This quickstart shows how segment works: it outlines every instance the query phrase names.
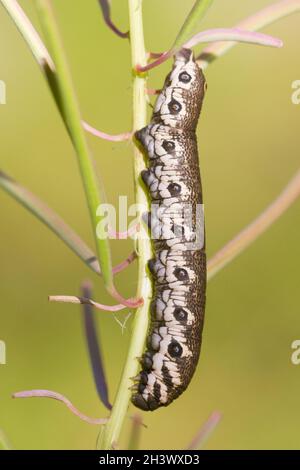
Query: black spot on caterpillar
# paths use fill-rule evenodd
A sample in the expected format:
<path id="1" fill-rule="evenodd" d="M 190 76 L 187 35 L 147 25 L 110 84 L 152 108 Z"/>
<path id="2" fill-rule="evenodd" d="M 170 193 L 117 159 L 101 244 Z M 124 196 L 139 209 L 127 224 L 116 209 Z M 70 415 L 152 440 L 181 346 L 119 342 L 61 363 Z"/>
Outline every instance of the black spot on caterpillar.
<path id="1" fill-rule="evenodd" d="M 206 259 L 204 243 L 200 246 L 190 248 L 189 242 L 193 240 L 198 226 L 197 206 L 202 204 L 202 192 L 199 167 L 196 136 L 195 132 L 202 105 L 206 87 L 204 75 L 196 63 L 192 51 L 183 48 L 175 57 L 174 65 L 156 102 L 150 124 L 137 132 L 135 136 L 148 157 L 148 169 L 143 171 L 141 176 L 150 193 L 151 200 L 158 209 L 154 221 L 153 212 L 144 217 L 151 226 L 155 258 L 149 261 L 149 270 L 153 277 L 154 295 L 151 305 L 151 322 L 147 342 L 147 349 L 141 360 L 142 370 L 136 378 L 137 383 L 133 387 L 132 404 L 146 411 L 168 405 L 186 389 L 194 373 L 199 357 L 204 317 L 206 282 Z M 191 209 L 191 227 L 185 227 L 182 209 L 187 203 Z"/>

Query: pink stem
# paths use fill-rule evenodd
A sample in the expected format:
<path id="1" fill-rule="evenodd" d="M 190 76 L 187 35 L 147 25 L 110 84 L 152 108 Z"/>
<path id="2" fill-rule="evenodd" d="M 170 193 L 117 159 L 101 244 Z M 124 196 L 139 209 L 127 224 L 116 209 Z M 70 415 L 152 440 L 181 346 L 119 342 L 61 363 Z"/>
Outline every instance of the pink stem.
<path id="1" fill-rule="evenodd" d="M 261 214 L 221 249 L 208 261 L 208 281 L 219 271 L 229 263 L 261 235 L 300 197 L 300 170 L 299 170 L 282 192 Z"/>
<path id="2" fill-rule="evenodd" d="M 224 41 L 228 42 L 233 41 L 253 44 L 265 46 L 275 47 L 279 48 L 283 46 L 283 42 L 279 39 L 265 34 L 241 29 L 241 28 L 219 28 L 200 32 L 193 36 L 190 40 L 185 43 L 184 47 L 191 48 L 195 46 L 200 43 L 220 41 Z"/>
<path id="3" fill-rule="evenodd" d="M 112 22 L 113 21 L 107 21 L 107 25 L 115 34 L 121 38 L 125 38 L 124 39 L 129 37 L 129 33 L 127 32 L 123 32 L 118 29 Z"/>
<path id="4" fill-rule="evenodd" d="M 123 305 L 130 308 L 134 308 L 134 309 L 139 307 L 144 304 L 142 303 L 144 302 L 142 298 L 138 299 L 134 298 L 128 299 L 126 299 L 122 296 L 119 293 L 116 289 L 115 286 L 111 286 L 111 287 L 107 289 L 111 296 L 117 300 L 118 301 Z"/>
<path id="5" fill-rule="evenodd" d="M 148 55 L 149 58 L 152 59 L 157 59 L 164 54 L 162 53 L 149 52 Z"/>
<path id="6" fill-rule="evenodd" d="M 88 132 L 97 137 L 105 140 L 115 142 L 119 142 L 128 140 L 132 137 L 132 133 L 128 132 L 120 134 L 114 135 L 108 134 L 101 131 L 95 128 L 86 122 L 82 121 L 83 128 Z"/>
<path id="7" fill-rule="evenodd" d="M 209 417 L 208 419 L 200 429 L 192 440 L 188 447 L 187 448 L 188 450 L 197 449 L 201 448 L 219 423 L 222 417 L 221 413 L 217 411 L 214 411 Z"/>
<path id="8" fill-rule="evenodd" d="M 159 89 L 155 89 L 147 88 L 146 91 L 148 95 L 157 95 L 162 91 Z"/>
<path id="9" fill-rule="evenodd" d="M 278 2 L 271 4 L 254 14 L 238 23 L 235 27 L 238 29 L 255 31 L 260 29 L 290 14 L 300 11 L 300 0 L 282 0 Z M 237 44 L 236 42 L 230 42 L 217 41 L 212 43 L 205 47 L 197 58 L 197 62 L 202 69 L 206 69 L 210 62 L 224 54 Z"/>
<path id="10" fill-rule="evenodd" d="M 140 224 L 139 223 L 133 227 L 130 228 L 130 229 L 123 232 L 114 231 L 113 229 L 109 228 L 109 235 L 111 238 L 118 239 L 126 239 L 139 232 L 140 228 Z"/>
<path id="11" fill-rule="evenodd" d="M 144 66 L 137 65 L 136 67 L 136 71 L 140 73 L 142 73 L 154 68 L 160 65 L 170 58 L 172 56 L 173 52 L 172 49 L 161 54 L 156 60 L 151 63 Z"/>
<path id="12" fill-rule="evenodd" d="M 200 43 L 220 41 L 228 41 L 243 42 L 274 47 L 282 47 L 282 41 L 276 38 L 260 33 L 255 33 L 251 31 L 246 31 L 236 28 L 219 28 L 203 31 L 196 34 L 181 46 L 180 47 L 192 48 L 193 47 Z M 178 48 L 172 48 L 161 55 L 151 63 L 143 67 L 138 65 L 136 68 L 137 72 L 142 73 L 154 68 L 166 61 L 171 56 L 176 52 Z"/>
<path id="13" fill-rule="evenodd" d="M 63 295 L 61 296 L 49 296 L 48 299 L 51 302 L 71 303 L 80 304 L 87 304 L 92 306 L 99 310 L 102 310 L 110 312 L 116 312 L 125 309 L 126 307 L 125 305 L 121 304 L 111 306 L 103 304 L 98 303 L 90 299 L 84 297 L 72 296 L 67 296 Z"/>
<path id="14" fill-rule="evenodd" d="M 41 390 L 33 390 L 17 392 L 12 395 L 13 398 L 25 398 L 40 397 L 44 397 L 54 399 L 63 402 L 68 408 L 72 413 L 84 421 L 88 422 L 89 424 L 100 425 L 105 424 L 108 420 L 104 418 L 92 418 L 87 416 L 82 413 L 64 396 L 56 392 L 48 390 Z"/>
<path id="15" fill-rule="evenodd" d="M 116 274 L 120 272 L 130 265 L 137 257 L 136 253 L 134 252 L 130 254 L 128 258 L 119 264 L 114 267 L 113 270 L 113 274 Z"/>

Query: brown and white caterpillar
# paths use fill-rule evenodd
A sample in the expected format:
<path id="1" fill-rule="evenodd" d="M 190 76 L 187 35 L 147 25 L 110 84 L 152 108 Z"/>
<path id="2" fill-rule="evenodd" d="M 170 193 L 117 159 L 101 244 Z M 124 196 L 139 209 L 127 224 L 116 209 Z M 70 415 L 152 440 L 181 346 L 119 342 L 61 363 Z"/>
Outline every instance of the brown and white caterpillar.
<path id="1" fill-rule="evenodd" d="M 204 75 L 195 61 L 191 50 L 183 49 L 176 54 L 173 67 L 156 102 L 150 124 L 136 133 L 135 137 L 142 147 L 148 158 L 148 169 L 143 171 L 141 176 L 150 193 L 152 210 L 148 220 L 151 224 L 153 243 L 155 258 L 149 261 L 149 268 L 153 277 L 154 295 L 151 305 L 151 321 L 146 350 L 141 360 L 142 370 L 135 379 L 137 383 L 133 386 L 132 404 L 146 411 L 154 410 L 161 406 L 167 406 L 185 390 L 192 378 L 199 358 L 204 317 L 206 284 L 206 259 L 204 241 L 201 245 L 193 244 L 199 225 L 199 214 L 196 209 L 202 205 L 202 192 L 199 167 L 196 136 L 195 132 L 206 88 Z M 185 207 L 190 208 L 191 222 L 187 225 L 183 214 Z M 200 228 L 204 234 L 204 222 Z M 153 204 L 156 208 L 154 218 Z"/>

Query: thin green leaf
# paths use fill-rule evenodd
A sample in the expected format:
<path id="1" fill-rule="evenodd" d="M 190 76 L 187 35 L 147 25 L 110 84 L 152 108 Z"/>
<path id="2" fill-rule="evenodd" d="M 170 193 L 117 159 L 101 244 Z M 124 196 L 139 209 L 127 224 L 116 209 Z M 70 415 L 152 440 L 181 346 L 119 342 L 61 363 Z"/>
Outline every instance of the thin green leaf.
<path id="1" fill-rule="evenodd" d="M 286 16 L 300 11 L 300 0 L 283 0 L 270 5 L 247 18 L 236 25 L 235 28 L 242 30 L 255 31 L 259 30 Z M 202 69 L 206 69 L 209 64 L 219 57 L 223 56 L 227 52 L 233 48 L 238 42 L 229 42 L 217 41 L 207 46 L 200 54 L 197 58 L 197 62 Z"/>
<path id="2" fill-rule="evenodd" d="M 212 279 L 216 274 L 228 264 L 230 263 L 247 248 L 286 212 L 295 201 L 300 198 L 300 169 L 297 172 L 277 198 L 254 220 L 213 256 L 208 262 L 208 280 Z"/>
<path id="3" fill-rule="evenodd" d="M 33 55 L 36 60 L 43 69 L 46 65 L 49 69 L 54 71 L 54 65 L 52 60 L 44 44 L 39 35 L 35 29 L 19 4 L 17 0 L 0 0 L 3 6 L 14 22 L 27 44 L 28 44 Z"/>
<path id="4" fill-rule="evenodd" d="M 250 31 L 246 31 L 235 28 L 228 29 L 222 28 L 217 29 L 206 30 L 195 34 L 182 46 L 189 49 L 200 43 L 207 42 L 212 42 L 217 45 L 216 41 L 229 41 L 231 45 L 233 40 L 234 41 L 273 47 L 282 47 L 283 43 L 280 39 L 267 35 Z M 144 66 L 138 66 L 137 69 L 140 72 L 145 72 L 158 66 L 167 60 L 174 52 L 172 49 L 162 54 L 154 61 Z M 197 59 L 200 67 L 202 66 Z"/>
<path id="5" fill-rule="evenodd" d="M 33 56 L 37 62 L 47 81 L 55 101 L 58 107 L 59 112 L 63 114 L 60 104 L 60 99 L 57 86 L 55 68 L 53 61 L 49 53 L 40 36 L 27 16 L 19 4 L 17 0 L 0 0 L 1 3 L 14 22 L 20 33 L 27 44 Z"/>
<path id="6" fill-rule="evenodd" d="M 64 221 L 64 220 L 35 195 L 12 179 L 0 170 L 0 187 L 3 189 L 33 214 L 53 232 L 81 259 L 96 273 L 100 275 L 100 268 L 96 257 L 90 248 L 85 243 Z"/>
<path id="7" fill-rule="evenodd" d="M 101 239 L 96 236 L 96 228 L 98 223 L 97 214 L 97 209 L 101 203 L 100 192 L 90 153 L 81 123 L 81 118 L 76 96 L 60 37 L 50 2 L 47 0 L 36 0 L 39 15 L 46 40 L 56 68 L 56 81 L 61 101 L 61 105 L 67 128 L 75 149 L 89 209 L 92 226 L 96 244 L 99 261 L 104 282 L 108 290 L 113 284 L 113 276 L 109 246 L 107 238 Z"/>
<path id="8" fill-rule="evenodd" d="M 192 35 L 197 25 L 200 21 L 205 15 L 207 11 L 213 3 L 213 0 L 196 0 L 194 5 L 192 9 L 186 19 L 179 32 L 172 47 L 172 50 L 175 51 L 179 49 Z"/>
<path id="9" fill-rule="evenodd" d="M 107 237 L 97 237 L 97 227 L 100 218 L 97 214 L 98 209 L 102 202 L 99 185 L 90 151 L 88 147 L 83 128 L 78 104 L 63 46 L 50 1 L 48 0 L 35 0 L 37 7 L 39 16 L 49 50 L 55 66 L 56 72 L 56 85 L 62 111 L 63 117 L 75 150 L 88 205 L 92 227 L 96 245 L 98 258 L 105 286 L 108 292 L 121 303 L 129 307 L 142 303 L 142 299 L 136 302 L 131 299 L 127 300 L 119 294 L 114 285 L 113 274 L 109 241 Z"/>
<path id="10" fill-rule="evenodd" d="M 19 4 L 17 0 L 0 0 L 0 2 L 6 10 L 15 24 L 29 48 L 32 54 L 39 66 L 47 81 L 59 111 L 61 114 L 64 121 L 65 119 L 61 103 L 61 99 L 59 93 L 59 89 L 57 84 L 55 66 L 51 57 L 47 49 L 40 36 L 27 16 Z M 91 133 L 96 136 L 105 140 L 112 141 L 121 141 L 131 139 L 131 133 L 124 133 L 115 135 L 111 135 L 101 131 L 93 127 L 83 120 L 82 124 L 86 131 Z"/>

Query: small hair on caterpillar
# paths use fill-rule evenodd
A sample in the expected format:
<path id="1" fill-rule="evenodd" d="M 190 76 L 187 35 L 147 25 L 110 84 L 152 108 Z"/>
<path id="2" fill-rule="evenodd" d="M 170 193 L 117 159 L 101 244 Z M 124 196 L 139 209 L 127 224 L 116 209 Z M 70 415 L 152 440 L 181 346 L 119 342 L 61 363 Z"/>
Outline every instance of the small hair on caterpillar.
<path id="1" fill-rule="evenodd" d="M 141 177 L 150 195 L 151 202 L 158 207 L 155 218 L 151 212 L 142 217 L 151 228 L 155 257 L 147 264 L 153 280 L 154 291 L 150 311 L 150 325 L 147 341 L 146 350 L 141 359 L 142 370 L 135 379 L 136 383 L 131 400 L 134 405 L 145 411 L 152 411 L 162 406 L 167 406 L 185 390 L 190 382 L 199 359 L 204 318 L 206 287 L 206 263 L 205 246 L 190 248 L 188 243 L 192 240 L 198 227 L 196 208 L 203 203 L 197 146 L 196 129 L 206 89 L 204 74 L 195 61 L 192 51 L 188 49 L 182 49 L 175 56 L 173 68 L 166 78 L 164 86 L 157 98 L 150 124 L 135 133 L 135 137 L 142 147 L 148 159 L 148 168 L 142 172 Z M 185 227 L 182 215 L 184 204 L 189 204 L 192 215 L 192 227 Z"/>

